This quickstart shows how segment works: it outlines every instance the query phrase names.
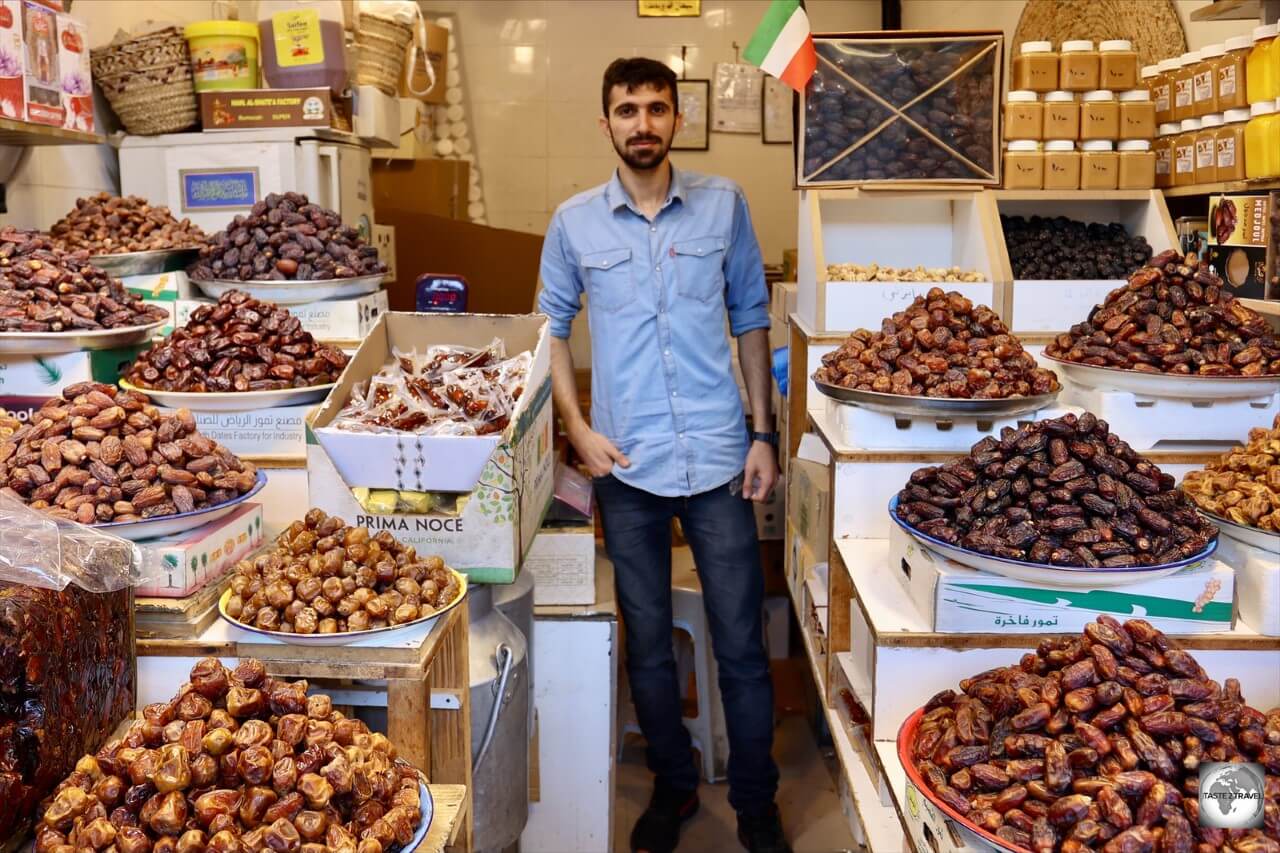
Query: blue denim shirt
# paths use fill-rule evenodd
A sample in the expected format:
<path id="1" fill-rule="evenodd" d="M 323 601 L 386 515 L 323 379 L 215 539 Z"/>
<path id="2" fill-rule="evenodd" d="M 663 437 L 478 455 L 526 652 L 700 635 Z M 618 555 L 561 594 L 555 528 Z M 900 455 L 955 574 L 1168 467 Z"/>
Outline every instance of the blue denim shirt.
<path id="1" fill-rule="evenodd" d="M 624 483 L 660 496 L 689 496 L 724 485 L 742 471 L 748 447 L 742 403 L 733 372 L 725 322 L 734 336 L 769 326 L 768 301 L 761 256 L 744 195 L 732 180 L 679 171 L 673 167 L 668 199 L 651 223 L 636 209 L 615 172 L 610 182 L 577 195 L 558 207 L 548 229 L 542 252 L 540 310 L 550 317 L 552 335 L 567 339 L 585 291 L 592 344 L 592 427 L 612 441 L 630 459 L 630 468 L 614 467 L 613 474 Z"/>

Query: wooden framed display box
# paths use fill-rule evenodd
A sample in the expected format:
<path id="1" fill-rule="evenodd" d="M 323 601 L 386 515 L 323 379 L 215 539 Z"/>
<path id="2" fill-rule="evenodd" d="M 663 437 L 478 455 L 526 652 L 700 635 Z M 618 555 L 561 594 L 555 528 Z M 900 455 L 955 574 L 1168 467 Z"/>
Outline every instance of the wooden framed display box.
<path id="1" fill-rule="evenodd" d="M 878 183 L 921 187 L 957 185 L 997 186 L 1000 182 L 999 113 L 1002 72 L 1003 33 L 998 30 L 973 31 L 881 31 L 814 35 L 818 68 L 801 98 L 796 163 L 796 187 L 839 187 Z"/>

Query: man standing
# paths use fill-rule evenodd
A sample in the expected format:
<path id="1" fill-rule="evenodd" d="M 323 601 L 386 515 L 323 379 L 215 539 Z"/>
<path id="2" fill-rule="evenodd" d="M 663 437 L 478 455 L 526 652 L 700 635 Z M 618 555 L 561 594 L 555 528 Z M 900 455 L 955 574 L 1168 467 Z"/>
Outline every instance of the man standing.
<path id="1" fill-rule="evenodd" d="M 678 517 L 691 548 L 703 590 L 728 730 L 730 802 L 738 814 L 738 838 L 751 853 L 790 853 L 774 801 L 779 773 L 772 759 L 773 696 L 762 632 L 763 578 L 752 502 L 765 500 L 777 482 L 776 436 L 770 411 L 767 296 L 761 257 L 743 194 L 733 181 L 676 170 L 666 156 L 680 124 L 675 73 L 654 59 L 634 58 L 613 61 L 604 74 L 600 126 L 621 159 L 613 179 L 560 205 L 549 227 L 542 251 L 540 309 L 551 318 L 553 397 L 570 441 L 594 477 L 607 551 L 615 567 L 617 597 L 625 623 L 629 682 L 655 782 L 651 803 L 631 832 L 632 851 L 668 853 L 676 848 L 681 824 L 696 812 L 698 776 L 682 714 L 672 643 L 671 520 Z M 592 344 L 592 424 L 585 422 L 578 404 L 573 363 L 567 339 L 586 292 Z M 748 433 L 725 330 L 726 318 L 737 343 L 755 431 Z"/>

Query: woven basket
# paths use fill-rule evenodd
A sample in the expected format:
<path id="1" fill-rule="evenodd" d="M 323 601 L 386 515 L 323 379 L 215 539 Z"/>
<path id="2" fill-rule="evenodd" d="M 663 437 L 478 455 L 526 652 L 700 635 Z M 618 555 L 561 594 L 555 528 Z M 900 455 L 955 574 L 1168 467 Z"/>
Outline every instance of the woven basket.
<path id="1" fill-rule="evenodd" d="M 373 85 L 383 92 L 393 96 L 397 94 L 405 63 L 407 49 L 413 37 L 413 29 L 409 26 L 381 16 L 360 13 L 355 38 L 357 50 L 356 85 Z"/>
<path id="2" fill-rule="evenodd" d="M 1033 40 L 1050 40 L 1056 45 L 1068 39 L 1088 39 L 1096 42 L 1111 39 L 1131 40 L 1141 65 L 1153 64 L 1160 60 L 1178 56 L 1187 50 L 1185 33 L 1172 0 L 1027 0 L 1013 38 L 1014 45 Z"/>
<path id="3" fill-rule="evenodd" d="M 177 28 L 169 28 L 142 37 L 92 50 L 91 63 L 94 78 L 128 133 L 138 135 L 155 135 L 186 130 L 197 123 L 198 109 L 187 41 Z"/>

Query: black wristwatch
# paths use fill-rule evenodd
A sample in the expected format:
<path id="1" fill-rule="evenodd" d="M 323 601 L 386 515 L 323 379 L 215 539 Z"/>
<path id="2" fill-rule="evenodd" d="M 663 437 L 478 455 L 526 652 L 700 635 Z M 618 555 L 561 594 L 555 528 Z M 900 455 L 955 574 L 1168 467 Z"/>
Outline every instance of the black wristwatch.
<path id="1" fill-rule="evenodd" d="M 779 441 L 779 436 L 778 432 L 753 432 L 749 433 L 752 441 L 761 441 L 769 444 L 777 448 Z"/>

